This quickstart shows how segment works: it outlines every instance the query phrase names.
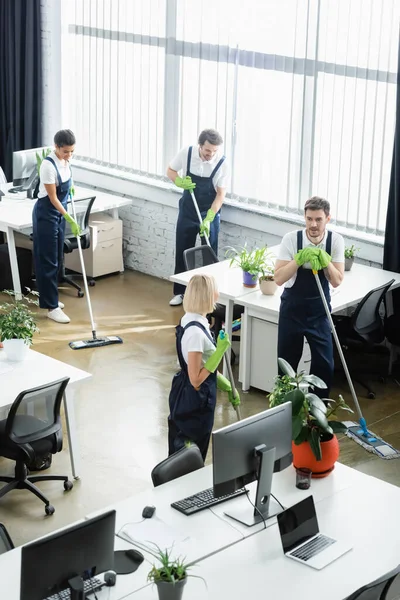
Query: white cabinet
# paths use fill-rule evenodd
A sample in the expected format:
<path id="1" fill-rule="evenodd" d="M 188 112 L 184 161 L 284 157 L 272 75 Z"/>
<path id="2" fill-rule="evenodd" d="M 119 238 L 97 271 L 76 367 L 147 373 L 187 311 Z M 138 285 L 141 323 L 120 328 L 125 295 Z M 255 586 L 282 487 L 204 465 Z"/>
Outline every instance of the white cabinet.
<path id="1" fill-rule="evenodd" d="M 253 317 L 250 319 L 251 335 L 251 342 L 248 359 L 250 367 L 250 386 L 269 392 L 273 389 L 275 379 L 278 373 L 277 360 L 277 343 L 278 329 L 277 324 L 257 318 Z M 305 370 L 308 374 L 311 360 L 311 355 L 308 342 L 304 340 L 303 354 L 298 367 L 298 371 Z"/>
<path id="2" fill-rule="evenodd" d="M 89 227 L 90 227 L 91 243 L 90 248 L 83 251 L 85 267 L 88 276 L 95 277 L 115 272 L 119 272 L 123 271 L 122 239 L 122 219 L 114 219 L 106 213 L 97 213 L 90 216 Z M 79 259 L 79 252 L 76 250 L 69 254 L 65 254 L 65 267 L 80 273 L 82 272 Z"/>

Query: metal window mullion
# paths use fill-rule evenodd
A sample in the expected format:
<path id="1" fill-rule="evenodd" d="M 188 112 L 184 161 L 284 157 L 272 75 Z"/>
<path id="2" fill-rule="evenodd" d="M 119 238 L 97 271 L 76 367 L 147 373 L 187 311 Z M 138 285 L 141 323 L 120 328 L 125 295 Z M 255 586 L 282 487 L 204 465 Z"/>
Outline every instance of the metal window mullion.
<path id="1" fill-rule="evenodd" d="M 287 175 L 286 194 L 286 199 L 285 208 L 288 209 L 290 201 L 289 197 L 290 193 L 290 183 L 291 179 L 290 174 L 292 155 L 291 147 L 293 128 L 293 117 L 294 95 L 295 73 L 295 69 L 293 68 L 292 76 L 292 88 L 291 93 L 290 114 L 289 137 L 289 147 L 287 159 L 287 169 L 288 177 Z M 296 5 L 296 11 L 295 30 L 293 44 L 293 66 L 294 67 L 298 26 L 299 0 L 297 0 Z"/>
<path id="2" fill-rule="evenodd" d="M 238 88 L 239 66 L 239 54 L 240 56 L 239 44 L 237 44 L 236 49 L 234 77 L 233 96 L 232 119 L 232 129 L 231 152 L 231 194 L 234 195 L 235 191 L 234 187 L 235 159 L 236 148 L 237 138 L 237 117 L 238 95 Z"/>
<path id="3" fill-rule="evenodd" d="M 165 36 L 166 40 L 165 51 L 164 80 L 164 108 L 163 131 L 163 171 L 167 168 L 170 160 L 175 155 L 178 144 L 179 118 L 180 116 L 179 104 L 180 80 L 180 64 L 181 58 L 174 53 L 176 41 L 177 19 L 177 0 L 166 0 L 166 27 Z"/>

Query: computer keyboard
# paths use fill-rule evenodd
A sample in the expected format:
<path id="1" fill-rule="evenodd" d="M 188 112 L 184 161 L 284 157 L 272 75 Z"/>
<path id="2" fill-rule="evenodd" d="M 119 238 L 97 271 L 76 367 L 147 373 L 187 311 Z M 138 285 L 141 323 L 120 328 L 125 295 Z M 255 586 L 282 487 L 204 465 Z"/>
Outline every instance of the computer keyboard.
<path id="1" fill-rule="evenodd" d="M 215 505 L 228 500 L 234 497 L 247 493 L 246 489 L 242 488 L 232 493 L 216 498 L 214 497 L 213 488 L 210 488 L 197 493 L 194 495 L 172 503 L 171 506 L 177 510 L 188 516 Z"/>
<path id="2" fill-rule="evenodd" d="M 84 580 L 84 589 L 85 597 L 93 593 L 101 590 L 104 584 L 99 578 L 95 577 L 88 579 Z M 70 589 L 64 589 L 57 593 L 46 598 L 45 600 L 70 600 L 71 595 L 70 594 Z"/>
<path id="3" fill-rule="evenodd" d="M 318 536 L 294 551 L 290 552 L 291 556 L 298 558 L 306 562 L 320 552 L 335 542 L 335 540 L 321 534 Z"/>

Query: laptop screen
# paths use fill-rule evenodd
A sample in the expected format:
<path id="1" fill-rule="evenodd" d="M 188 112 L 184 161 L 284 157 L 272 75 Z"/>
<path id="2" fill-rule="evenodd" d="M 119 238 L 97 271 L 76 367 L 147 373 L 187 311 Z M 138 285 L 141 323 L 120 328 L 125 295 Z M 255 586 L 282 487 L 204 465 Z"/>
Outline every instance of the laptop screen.
<path id="1" fill-rule="evenodd" d="M 318 523 L 313 498 L 314 497 L 310 496 L 279 514 L 277 515 L 283 549 L 284 553 L 287 553 L 310 538 L 319 533 Z"/>

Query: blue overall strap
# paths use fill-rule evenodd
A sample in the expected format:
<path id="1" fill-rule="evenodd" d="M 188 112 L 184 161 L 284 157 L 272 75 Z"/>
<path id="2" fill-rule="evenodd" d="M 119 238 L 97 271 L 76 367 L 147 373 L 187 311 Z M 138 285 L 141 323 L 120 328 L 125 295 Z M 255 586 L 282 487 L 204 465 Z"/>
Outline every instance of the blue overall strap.
<path id="1" fill-rule="evenodd" d="M 332 243 L 332 231 L 328 231 L 326 245 L 326 252 L 330 255 L 331 255 Z M 303 250 L 302 249 L 303 243 L 302 245 L 303 237 L 303 231 L 298 229 L 297 234 L 297 251 Z"/>
<path id="2" fill-rule="evenodd" d="M 188 150 L 187 163 L 186 171 L 186 175 L 188 175 L 190 172 L 190 168 L 192 152 L 192 146 L 190 146 Z"/>
<path id="3" fill-rule="evenodd" d="M 187 373 L 187 365 L 183 357 L 181 343 L 183 335 L 188 328 L 192 326 L 195 326 L 201 329 L 209 340 L 215 345 L 215 343 L 210 333 L 202 324 L 197 321 L 191 321 L 183 328 L 180 326 L 182 330 L 182 335 L 178 336 L 177 334 L 176 343 L 176 348 L 181 369 Z"/>
<path id="4" fill-rule="evenodd" d="M 222 164 L 225 160 L 226 157 L 223 155 L 217 164 L 210 176 L 211 181 L 219 169 Z"/>
<path id="5" fill-rule="evenodd" d="M 43 160 L 47 160 L 52 163 L 56 171 L 59 186 L 61 186 L 63 182 L 62 181 L 59 171 L 55 162 L 52 158 L 48 156 Z M 70 166 L 69 165 L 70 171 L 70 177 L 72 177 L 72 171 Z"/>

